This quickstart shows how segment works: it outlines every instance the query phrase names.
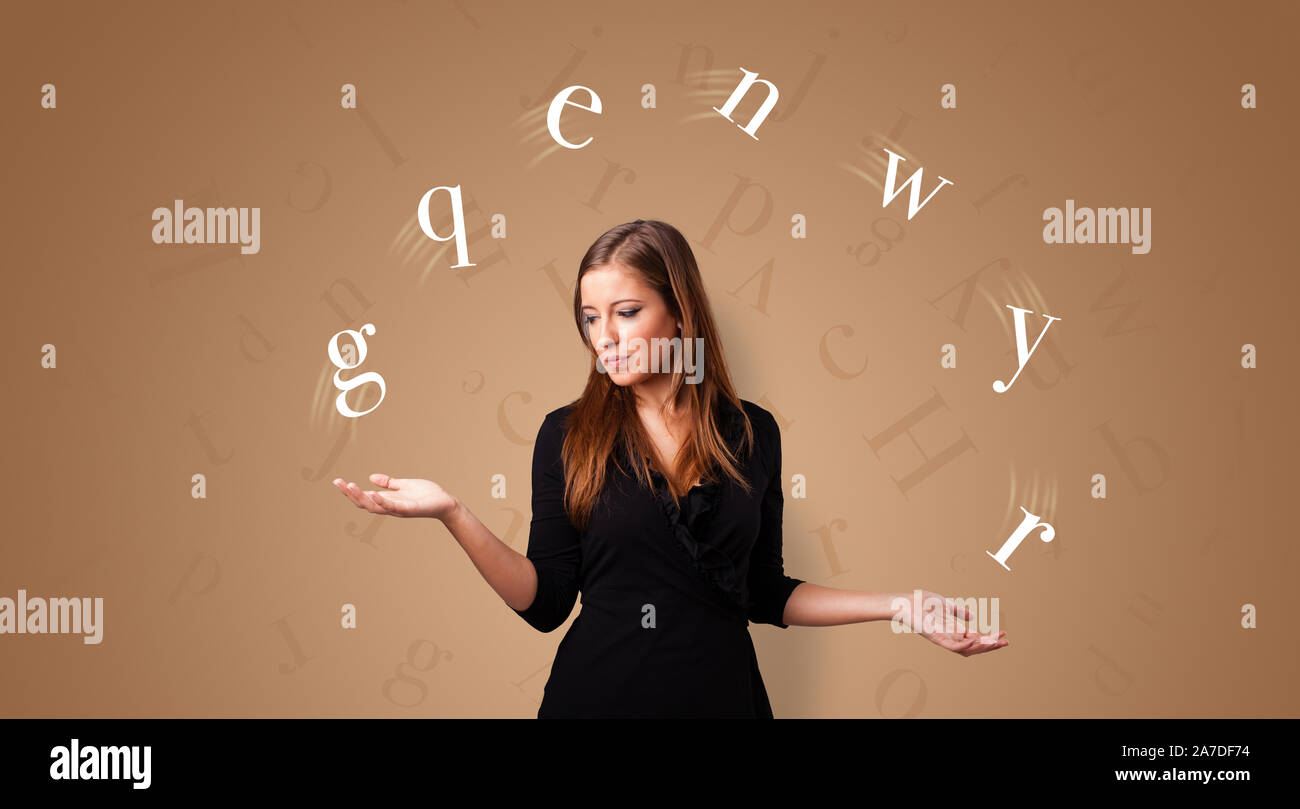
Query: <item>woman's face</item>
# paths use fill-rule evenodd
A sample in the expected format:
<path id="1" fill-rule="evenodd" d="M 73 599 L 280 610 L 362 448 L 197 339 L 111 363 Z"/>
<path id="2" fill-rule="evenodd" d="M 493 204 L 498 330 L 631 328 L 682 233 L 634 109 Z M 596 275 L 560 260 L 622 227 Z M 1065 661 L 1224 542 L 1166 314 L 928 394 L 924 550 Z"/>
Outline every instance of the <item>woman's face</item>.
<path id="1" fill-rule="evenodd" d="M 672 338 L 680 338 L 680 322 L 672 316 L 664 299 L 655 289 L 646 285 L 635 272 L 617 264 L 607 264 L 589 270 L 581 279 L 580 288 L 583 319 L 589 342 L 596 354 L 598 362 L 614 383 L 622 386 L 635 385 L 651 378 L 657 373 L 671 371 L 672 350 L 665 350 Z"/>

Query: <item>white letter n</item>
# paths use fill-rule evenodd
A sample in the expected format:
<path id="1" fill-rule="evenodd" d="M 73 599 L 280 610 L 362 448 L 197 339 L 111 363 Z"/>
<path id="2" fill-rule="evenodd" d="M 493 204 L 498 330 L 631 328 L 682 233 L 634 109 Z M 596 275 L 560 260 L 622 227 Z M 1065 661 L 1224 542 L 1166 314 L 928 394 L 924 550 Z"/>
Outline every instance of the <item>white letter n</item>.
<path id="1" fill-rule="evenodd" d="M 758 74 L 740 67 L 744 77 L 721 109 L 715 107 L 711 109 L 720 113 L 726 118 L 734 122 L 731 115 L 741 100 L 747 93 L 750 87 L 757 81 L 767 86 L 768 94 L 759 109 L 746 126 L 736 125 L 754 139 L 758 140 L 755 132 L 765 119 L 775 104 L 779 96 L 778 88 L 767 80 L 757 78 Z"/>

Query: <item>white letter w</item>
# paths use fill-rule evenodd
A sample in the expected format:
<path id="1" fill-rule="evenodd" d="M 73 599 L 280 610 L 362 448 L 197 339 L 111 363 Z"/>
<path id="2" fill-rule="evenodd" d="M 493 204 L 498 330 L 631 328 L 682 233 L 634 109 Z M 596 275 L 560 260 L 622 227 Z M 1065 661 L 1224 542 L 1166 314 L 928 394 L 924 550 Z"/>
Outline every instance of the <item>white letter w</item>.
<path id="1" fill-rule="evenodd" d="M 895 188 L 897 173 L 898 162 L 902 160 L 901 156 L 886 148 L 884 150 L 889 153 L 890 157 L 885 186 L 882 207 L 886 207 L 905 188 L 910 186 L 909 210 L 907 217 L 909 221 L 945 184 L 952 185 L 951 181 L 940 176 L 941 183 L 931 193 L 924 202 L 919 202 L 920 186 L 923 173 L 923 169 L 919 169 L 899 188 Z"/>

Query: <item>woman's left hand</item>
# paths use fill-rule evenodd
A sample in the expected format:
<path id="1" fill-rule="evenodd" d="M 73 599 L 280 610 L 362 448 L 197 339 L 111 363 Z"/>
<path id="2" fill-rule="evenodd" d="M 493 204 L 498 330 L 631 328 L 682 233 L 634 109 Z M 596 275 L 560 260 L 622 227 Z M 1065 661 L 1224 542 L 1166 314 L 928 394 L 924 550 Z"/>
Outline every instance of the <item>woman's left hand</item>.
<path id="1" fill-rule="evenodd" d="M 966 607 L 959 608 L 949 599 L 931 591 L 921 591 L 922 601 L 922 616 L 912 615 L 913 605 L 912 599 L 901 594 L 895 601 L 899 608 L 901 621 L 935 644 L 966 657 L 1009 646 L 1005 631 L 983 635 L 966 624 L 975 620 Z M 927 609 L 926 605 L 934 606 L 942 603 L 942 609 Z"/>

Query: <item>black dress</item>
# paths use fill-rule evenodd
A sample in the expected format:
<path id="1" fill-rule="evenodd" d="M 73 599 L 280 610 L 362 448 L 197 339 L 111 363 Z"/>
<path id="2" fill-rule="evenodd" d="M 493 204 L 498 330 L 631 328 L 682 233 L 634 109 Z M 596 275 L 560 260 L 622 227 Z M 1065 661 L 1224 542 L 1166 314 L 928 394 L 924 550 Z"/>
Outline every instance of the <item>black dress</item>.
<path id="1" fill-rule="evenodd" d="M 749 621 L 787 628 L 781 621 L 788 596 L 803 580 L 786 576 L 783 570 L 781 452 L 779 427 L 770 412 L 742 399 L 754 431 L 755 451 L 741 458 L 740 468 L 754 490 L 748 496 L 734 481 L 715 472 L 716 480 L 698 485 L 675 506 L 660 473 L 653 472 L 654 493 L 610 460 L 605 485 L 587 530 L 578 532 L 563 509 L 564 480 L 561 451 L 571 405 L 549 412 L 539 430 L 533 456 L 532 518 L 527 553 L 538 574 L 538 590 L 532 605 L 516 613 L 538 630 L 549 633 L 567 620 L 581 591 L 581 610 L 558 647 L 537 717 L 773 717 L 748 628 Z M 744 428 L 736 408 L 724 400 L 719 415 L 722 434 L 735 452 Z"/>

